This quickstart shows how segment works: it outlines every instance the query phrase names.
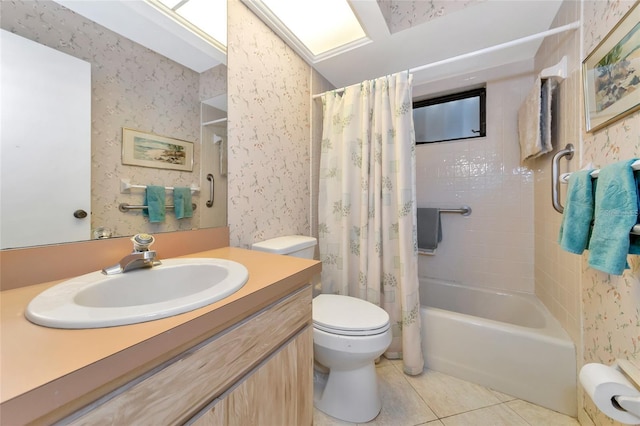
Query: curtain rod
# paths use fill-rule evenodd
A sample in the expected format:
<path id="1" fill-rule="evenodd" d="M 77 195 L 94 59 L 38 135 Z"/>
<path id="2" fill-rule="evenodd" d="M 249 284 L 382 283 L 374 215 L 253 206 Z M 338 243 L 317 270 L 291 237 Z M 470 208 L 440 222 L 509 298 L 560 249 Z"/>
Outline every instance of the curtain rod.
<path id="1" fill-rule="evenodd" d="M 545 31 L 496 45 L 474 51 L 449 58 L 431 63 L 421 66 L 409 69 L 410 73 L 418 72 L 430 68 L 469 58 L 491 52 L 508 48 L 549 36 L 568 31 L 578 29 L 580 25 L 579 20 L 571 23 Z M 331 90 L 338 93 L 343 92 L 345 88 Z M 321 97 L 323 93 L 317 94 L 312 97 L 314 99 Z"/>

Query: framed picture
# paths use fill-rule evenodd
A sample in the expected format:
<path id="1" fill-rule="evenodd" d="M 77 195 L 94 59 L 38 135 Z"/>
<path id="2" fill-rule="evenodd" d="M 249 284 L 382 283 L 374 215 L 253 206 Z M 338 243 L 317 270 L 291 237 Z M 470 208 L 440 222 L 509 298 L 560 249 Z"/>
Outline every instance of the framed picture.
<path id="1" fill-rule="evenodd" d="M 123 128 L 122 145 L 122 163 L 126 165 L 130 165 L 154 168 L 188 171 L 193 171 L 193 163 L 194 143 L 190 142 L 143 132 L 127 128 Z"/>
<path id="2" fill-rule="evenodd" d="M 589 55 L 582 64 L 586 125 L 587 131 L 592 132 L 602 128 L 640 108 L 640 8 L 637 1 L 632 8 Z"/>

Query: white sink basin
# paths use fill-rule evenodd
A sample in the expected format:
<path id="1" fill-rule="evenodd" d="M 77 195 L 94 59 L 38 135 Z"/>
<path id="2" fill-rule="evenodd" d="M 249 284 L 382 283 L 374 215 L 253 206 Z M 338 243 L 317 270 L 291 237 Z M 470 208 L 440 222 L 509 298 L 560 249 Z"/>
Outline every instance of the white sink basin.
<path id="1" fill-rule="evenodd" d="M 236 262 L 223 259 L 200 258 L 164 259 L 160 265 L 115 275 L 106 275 L 97 271 L 65 281 L 46 290 L 37 296 L 29 303 L 25 315 L 30 321 L 43 326 L 58 328 L 97 328 L 131 324 L 159 319 L 190 311 L 210 304 L 229 296 L 242 287 L 248 281 L 248 271 L 244 266 Z"/>

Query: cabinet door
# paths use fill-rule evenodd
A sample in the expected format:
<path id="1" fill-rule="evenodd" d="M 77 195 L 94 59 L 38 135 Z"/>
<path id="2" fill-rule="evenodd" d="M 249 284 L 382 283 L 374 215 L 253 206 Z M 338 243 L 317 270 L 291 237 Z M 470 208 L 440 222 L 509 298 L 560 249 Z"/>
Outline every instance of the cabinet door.
<path id="1" fill-rule="evenodd" d="M 306 426 L 312 424 L 313 412 L 313 356 L 312 327 L 308 326 L 287 344 L 242 381 L 208 411 L 194 422 L 194 426 L 218 426 L 222 425 L 235 426 L 258 425 Z"/>
<path id="2" fill-rule="evenodd" d="M 206 409 L 205 413 L 191 422 L 187 422 L 186 425 L 193 426 L 225 426 L 228 424 L 227 407 L 227 403 L 226 399 L 219 399 L 214 401 L 213 406 Z"/>

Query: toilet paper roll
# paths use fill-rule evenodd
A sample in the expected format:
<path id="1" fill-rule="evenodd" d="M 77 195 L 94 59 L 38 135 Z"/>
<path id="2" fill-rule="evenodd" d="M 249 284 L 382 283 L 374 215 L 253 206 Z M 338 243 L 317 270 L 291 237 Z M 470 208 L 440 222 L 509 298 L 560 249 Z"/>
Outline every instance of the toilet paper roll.
<path id="1" fill-rule="evenodd" d="M 640 398 L 640 391 L 619 371 L 614 367 L 609 366 L 597 363 L 591 363 L 583 366 L 580 372 L 579 378 L 582 385 L 599 410 L 611 418 L 622 423 L 634 425 L 640 424 L 640 417 L 637 416 L 619 407 L 612 398 L 619 396 L 627 396 L 636 398 Z"/>

